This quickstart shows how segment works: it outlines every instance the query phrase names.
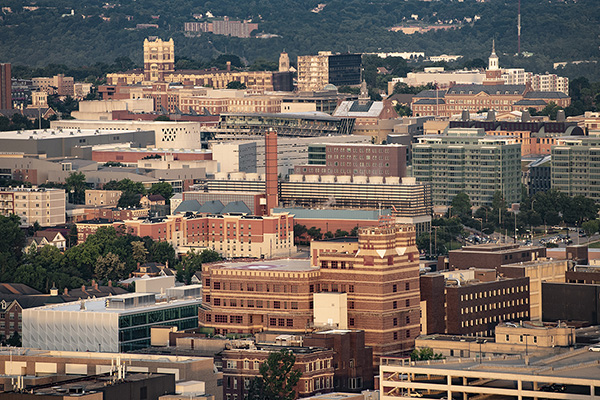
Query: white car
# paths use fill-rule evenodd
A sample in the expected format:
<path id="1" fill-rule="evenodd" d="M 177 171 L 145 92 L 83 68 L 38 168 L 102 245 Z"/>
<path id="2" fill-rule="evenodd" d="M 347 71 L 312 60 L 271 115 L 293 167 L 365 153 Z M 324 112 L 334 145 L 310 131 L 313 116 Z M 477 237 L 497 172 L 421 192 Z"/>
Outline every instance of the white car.
<path id="1" fill-rule="evenodd" d="M 595 345 L 589 346 L 589 349 L 587 350 L 595 352 L 600 352 L 600 344 Z"/>

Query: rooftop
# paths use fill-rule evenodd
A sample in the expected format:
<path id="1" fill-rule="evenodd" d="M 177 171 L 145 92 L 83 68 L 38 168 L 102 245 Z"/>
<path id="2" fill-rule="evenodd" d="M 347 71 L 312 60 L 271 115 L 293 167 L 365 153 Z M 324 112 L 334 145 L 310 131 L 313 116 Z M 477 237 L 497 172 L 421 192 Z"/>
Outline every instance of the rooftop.
<path id="1" fill-rule="evenodd" d="M 45 129 L 41 130 L 37 130 L 9 131 L 1 133 L 0 139 L 21 140 L 39 140 L 61 138 L 68 138 L 74 136 L 83 137 L 87 136 L 108 135 L 130 132 L 135 129 L 127 130 L 128 129 L 111 130 L 79 129 Z M 110 121 L 92 121 L 95 122 L 112 122 Z"/>
<path id="2" fill-rule="evenodd" d="M 45 311 L 68 312 L 95 313 L 126 314 L 144 311 L 161 309 L 189 305 L 198 304 L 199 300 L 178 300 L 156 303 L 123 309 L 124 308 L 107 308 L 106 299 L 94 299 L 82 300 L 78 302 L 65 303 L 48 305 L 28 310 L 31 311 Z M 142 295 L 155 295 L 152 293 L 129 293 L 116 296 L 111 296 L 110 300 L 123 300 L 128 299 Z"/>
<path id="3" fill-rule="evenodd" d="M 318 271 L 319 267 L 311 267 L 309 259 L 279 259 L 274 260 L 251 262 L 240 262 L 220 263 L 216 266 L 223 269 L 248 270 L 270 272 L 280 271 L 285 272 L 303 272 Z"/>

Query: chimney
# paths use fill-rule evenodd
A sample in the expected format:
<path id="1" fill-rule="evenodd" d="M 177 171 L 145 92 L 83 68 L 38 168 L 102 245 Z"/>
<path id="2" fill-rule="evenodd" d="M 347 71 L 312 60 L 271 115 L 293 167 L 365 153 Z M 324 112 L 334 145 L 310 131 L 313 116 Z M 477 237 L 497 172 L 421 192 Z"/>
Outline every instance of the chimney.
<path id="1" fill-rule="evenodd" d="M 231 70 L 231 61 L 227 61 L 226 64 L 226 68 L 227 72 L 230 72 Z"/>
<path id="2" fill-rule="evenodd" d="M 112 280 L 108 280 L 108 284 L 107 282 L 108 287 L 112 287 Z"/>
<path id="3" fill-rule="evenodd" d="M 277 132 L 271 128 L 265 132 L 265 179 L 266 183 L 265 187 L 266 191 L 267 209 L 267 214 L 271 216 L 272 209 L 278 207 L 278 165 Z"/>
<path id="4" fill-rule="evenodd" d="M 469 111 L 465 109 L 462 112 L 461 120 L 464 121 L 469 121 L 470 117 Z"/>

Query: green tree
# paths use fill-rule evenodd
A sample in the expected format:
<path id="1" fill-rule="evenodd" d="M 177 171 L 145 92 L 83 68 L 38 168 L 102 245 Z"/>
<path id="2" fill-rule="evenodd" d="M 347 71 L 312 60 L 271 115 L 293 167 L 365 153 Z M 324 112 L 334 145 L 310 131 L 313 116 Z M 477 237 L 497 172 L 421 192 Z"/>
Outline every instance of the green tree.
<path id="1" fill-rule="evenodd" d="M 415 349 L 411 354 L 411 360 L 415 361 L 434 360 L 438 360 L 443 358 L 442 354 L 438 353 L 434 353 L 433 349 L 432 349 L 428 347 L 424 347 L 420 349 Z"/>
<path id="2" fill-rule="evenodd" d="M 132 256 L 135 262 L 138 263 L 142 264 L 146 262 L 148 251 L 145 246 L 143 242 L 139 241 L 135 241 L 131 243 L 132 251 Z"/>
<path id="3" fill-rule="evenodd" d="M 110 252 L 103 256 L 99 256 L 96 262 L 96 266 L 94 271 L 97 277 L 102 280 L 112 280 L 116 281 L 124 278 L 125 265 L 116 254 Z"/>
<path id="4" fill-rule="evenodd" d="M 150 251 L 149 260 L 164 264 L 168 263 L 172 267 L 174 267 L 176 261 L 175 254 L 175 250 L 169 242 L 163 241 L 157 241 L 152 244 Z"/>
<path id="5" fill-rule="evenodd" d="M 307 230 L 307 234 L 314 240 L 318 240 L 322 238 L 321 228 L 317 228 L 313 226 Z"/>
<path id="6" fill-rule="evenodd" d="M 74 172 L 69 175 L 66 179 L 66 188 L 69 195 L 70 202 L 74 204 L 85 204 L 85 199 L 86 179 L 85 175 L 81 172 Z"/>
<path id="7" fill-rule="evenodd" d="M 472 214 L 470 198 L 465 192 L 460 192 L 452 199 L 451 206 L 451 211 L 453 216 L 458 216 L 462 218 L 471 218 Z"/>
<path id="8" fill-rule="evenodd" d="M 591 236 L 597 232 L 599 231 L 599 221 L 597 219 L 593 220 L 587 221 L 582 224 L 582 228 L 587 236 Z"/>
<path id="9" fill-rule="evenodd" d="M 167 202 L 173 195 L 173 188 L 170 183 L 164 182 L 160 182 L 158 183 L 154 183 L 150 189 L 148 191 L 149 194 L 159 194 L 163 196 Z"/>
<path id="10" fill-rule="evenodd" d="M 294 228 L 294 237 L 297 238 L 301 237 L 301 236 L 307 232 L 307 229 L 305 225 L 297 224 L 295 224 L 293 230 Z"/>
<path id="11" fill-rule="evenodd" d="M 232 81 L 227 84 L 227 89 L 233 89 L 242 90 L 247 88 L 245 84 L 241 82 L 237 81 Z"/>
<path id="12" fill-rule="evenodd" d="M 339 229 L 337 229 L 334 235 L 336 237 L 345 237 L 349 235 L 349 233 L 347 231 Z"/>
<path id="13" fill-rule="evenodd" d="M 202 264 L 204 264 L 218 261 L 222 260 L 222 258 L 220 254 L 216 251 L 211 249 L 204 249 L 200 254 L 200 259 Z"/>
<path id="14" fill-rule="evenodd" d="M 283 349 L 280 351 L 270 353 L 266 361 L 260 366 L 259 370 L 260 376 L 256 377 L 252 382 L 248 394 L 248 400 L 293 400 L 297 397 L 294 389 L 302 375 L 300 370 L 294 369 L 295 359 L 294 354 L 290 351 Z"/>
<path id="15" fill-rule="evenodd" d="M 17 215 L 6 216 L 0 216 L 0 281 L 5 282 L 11 282 L 13 274 L 20 263 L 22 254 L 22 250 L 25 245 L 25 236 L 20 227 L 20 219 Z"/>
<path id="16" fill-rule="evenodd" d="M 182 259 L 181 263 L 177 267 L 177 277 L 178 281 L 190 284 L 192 276 L 198 271 L 202 271 L 202 258 L 201 253 L 196 252 L 190 249 Z"/>

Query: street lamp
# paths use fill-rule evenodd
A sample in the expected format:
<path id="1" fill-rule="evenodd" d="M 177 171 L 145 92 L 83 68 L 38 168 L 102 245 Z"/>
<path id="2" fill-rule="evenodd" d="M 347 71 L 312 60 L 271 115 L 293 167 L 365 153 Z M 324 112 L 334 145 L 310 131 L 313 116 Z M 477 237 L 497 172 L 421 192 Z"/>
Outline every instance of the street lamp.
<path id="1" fill-rule="evenodd" d="M 481 339 L 477 339 L 477 343 L 479 344 L 479 363 L 482 364 L 482 344 L 487 343 L 487 340 Z"/>

